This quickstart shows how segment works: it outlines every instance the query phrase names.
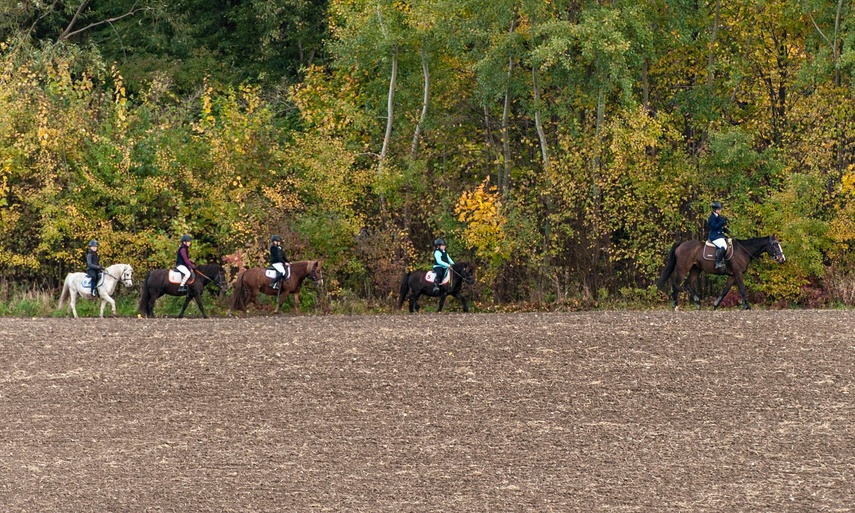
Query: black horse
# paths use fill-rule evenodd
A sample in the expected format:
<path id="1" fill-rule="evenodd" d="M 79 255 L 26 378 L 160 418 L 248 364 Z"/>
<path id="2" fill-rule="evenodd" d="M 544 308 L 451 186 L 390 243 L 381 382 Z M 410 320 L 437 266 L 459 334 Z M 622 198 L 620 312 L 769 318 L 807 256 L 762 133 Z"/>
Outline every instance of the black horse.
<path id="1" fill-rule="evenodd" d="M 191 299 L 195 299 L 203 318 L 207 318 L 202 301 L 202 293 L 207 283 L 212 283 L 222 291 L 228 288 L 224 269 L 221 265 L 213 264 L 199 265 L 195 271 L 195 280 L 187 283 L 187 292 L 178 293 L 179 284 L 168 281 L 168 269 L 159 269 L 151 271 L 146 275 L 143 286 L 139 306 L 140 313 L 147 317 L 154 317 L 154 305 L 156 300 L 163 295 L 181 296 L 186 295 L 186 299 L 178 317 L 182 318 Z"/>
<path id="2" fill-rule="evenodd" d="M 693 240 L 674 243 L 671 249 L 657 284 L 659 290 L 665 291 L 670 277 L 672 287 L 672 307 L 677 310 L 680 287 L 680 280 L 686 277 L 682 284 L 696 306 L 700 308 L 700 299 L 693 287 L 701 271 L 711 274 L 727 274 L 728 276 L 722 291 L 712 305 L 716 310 L 735 282 L 742 297 L 742 309 L 750 309 L 743 280 L 743 275 L 751 261 L 766 253 L 781 264 L 786 259 L 776 235 L 742 240 L 732 239 L 732 255 L 728 257 L 725 270 L 716 270 L 712 251 L 709 258 L 704 257 L 704 242 Z"/>
<path id="3" fill-rule="evenodd" d="M 462 304 L 464 312 L 468 312 L 468 306 L 465 297 L 459 293 L 464 282 L 470 285 L 474 283 L 474 268 L 469 262 L 462 262 L 451 265 L 451 278 L 449 283 L 441 286 L 439 292 L 433 292 L 434 282 L 426 280 L 427 271 L 415 271 L 405 274 L 402 278 L 397 306 L 400 310 L 409 293 L 409 312 L 419 311 L 419 307 L 417 301 L 421 294 L 433 297 L 439 297 L 438 311 L 442 311 L 447 296 L 450 295 L 458 299 Z"/>

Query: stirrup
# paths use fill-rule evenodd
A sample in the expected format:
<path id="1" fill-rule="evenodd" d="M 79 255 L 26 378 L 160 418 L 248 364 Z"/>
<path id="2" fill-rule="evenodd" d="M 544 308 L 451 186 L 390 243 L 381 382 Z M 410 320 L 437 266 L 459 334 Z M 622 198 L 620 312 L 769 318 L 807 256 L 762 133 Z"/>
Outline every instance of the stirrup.
<path id="1" fill-rule="evenodd" d="M 279 286 L 278 280 L 271 284 L 271 288 L 275 290 L 276 290 L 280 287 Z"/>
<path id="2" fill-rule="evenodd" d="M 178 292 L 186 292 L 187 290 L 187 289 L 186 285 L 180 285 L 177 291 Z"/>

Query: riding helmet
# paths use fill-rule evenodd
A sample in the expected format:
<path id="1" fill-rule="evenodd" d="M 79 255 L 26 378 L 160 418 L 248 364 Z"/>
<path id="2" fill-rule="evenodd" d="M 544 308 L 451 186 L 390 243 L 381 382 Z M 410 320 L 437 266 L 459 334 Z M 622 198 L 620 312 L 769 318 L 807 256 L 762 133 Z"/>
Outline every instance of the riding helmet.
<path id="1" fill-rule="evenodd" d="M 441 238 L 439 238 L 434 241 L 434 245 L 437 246 L 446 245 L 445 241 Z"/>
<path id="2" fill-rule="evenodd" d="M 271 238 L 271 242 L 275 242 L 277 241 L 281 242 L 282 240 L 280 236 L 278 235 L 273 235 Z"/>
<path id="3" fill-rule="evenodd" d="M 192 242 L 192 237 L 189 235 L 185 234 L 181 236 L 180 241 L 181 243 L 186 242 Z"/>
<path id="4" fill-rule="evenodd" d="M 99 245 L 98 241 L 93 239 L 89 242 L 88 247 L 98 247 Z"/>
<path id="5" fill-rule="evenodd" d="M 713 210 L 715 210 L 722 209 L 723 207 L 722 203 L 718 201 L 713 201 L 711 206 Z"/>

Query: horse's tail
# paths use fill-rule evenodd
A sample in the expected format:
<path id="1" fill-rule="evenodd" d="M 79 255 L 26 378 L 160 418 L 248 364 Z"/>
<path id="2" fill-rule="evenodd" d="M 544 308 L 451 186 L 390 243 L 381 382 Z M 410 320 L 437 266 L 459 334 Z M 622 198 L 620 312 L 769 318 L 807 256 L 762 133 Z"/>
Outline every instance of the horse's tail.
<path id="1" fill-rule="evenodd" d="M 70 288 L 69 281 L 66 277 L 63 287 L 59 300 L 58 309 L 61 309 L 64 303 L 69 298 L 70 292 Z"/>
<path id="2" fill-rule="evenodd" d="M 151 296 L 149 289 L 149 282 L 151 274 L 150 270 L 146 275 L 143 283 L 139 305 L 139 311 L 142 315 L 147 316 L 149 315 L 149 303 Z"/>
<path id="3" fill-rule="evenodd" d="M 661 272 L 660 277 L 657 283 L 657 288 L 661 291 L 666 291 L 666 285 L 668 280 L 675 270 L 677 261 L 676 256 L 676 249 L 682 242 L 677 242 L 672 245 L 665 266 Z"/>
<path id="4" fill-rule="evenodd" d="M 411 273 L 405 273 L 403 277 L 401 282 L 397 304 L 397 309 L 401 309 L 404 302 L 409 291 L 409 278 Z"/>
<path id="5" fill-rule="evenodd" d="M 232 310 L 237 310 L 246 311 L 246 305 L 244 296 L 245 294 L 244 286 L 243 282 L 246 271 L 239 273 L 234 286 Z"/>

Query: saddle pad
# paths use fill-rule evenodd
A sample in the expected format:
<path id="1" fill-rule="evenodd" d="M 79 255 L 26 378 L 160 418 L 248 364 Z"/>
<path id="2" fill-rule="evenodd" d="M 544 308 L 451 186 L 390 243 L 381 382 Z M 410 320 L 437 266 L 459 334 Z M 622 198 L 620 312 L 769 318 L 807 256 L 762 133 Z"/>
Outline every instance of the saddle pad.
<path id="1" fill-rule="evenodd" d="M 274 269 L 269 268 L 265 269 L 265 276 L 268 278 L 273 279 L 277 277 L 278 273 L 275 269 Z"/>
<path id="2" fill-rule="evenodd" d="M 709 241 L 706 241 L 702 252 L 702 256 L 704 260 L 715 260 L 716 246 Z M 732 242 L 729 238 L 727 248 L 725 254 L 725 259 L 730 260 L 733 255 L 733 246 Z"/>
<path id="3" fill-rule="evenodd" d="M 91 288 L 91 277 L 87 275 L 81 281 L 81 288 L 87 289 Z M 104 281 L 104 276 L 102 275 L 100 280 L 98 284 L 99 287 L 103 285 Z"/>
<path id="4" fill-rule="evenodd" d="M 425 275 L 425 279 L 426 283 L 433 284 L 436 276 L 436 273 L 433 271 L 427 271 Z M 445 285 L 449 283 L 451 275 L 450 271 L 446 273 L 441 285 Z"/>
<path id="5" fill-rule="evenodd" d="M 169 283 L 180 284 L 184 276 L 178 271 L 174 269 L 169 269 L 168 274 L 168 279 Z M 192 284 L 195 280 L 196 275 L 195 272 L 191 272 L 191 275 L 186 284 Z"/>

